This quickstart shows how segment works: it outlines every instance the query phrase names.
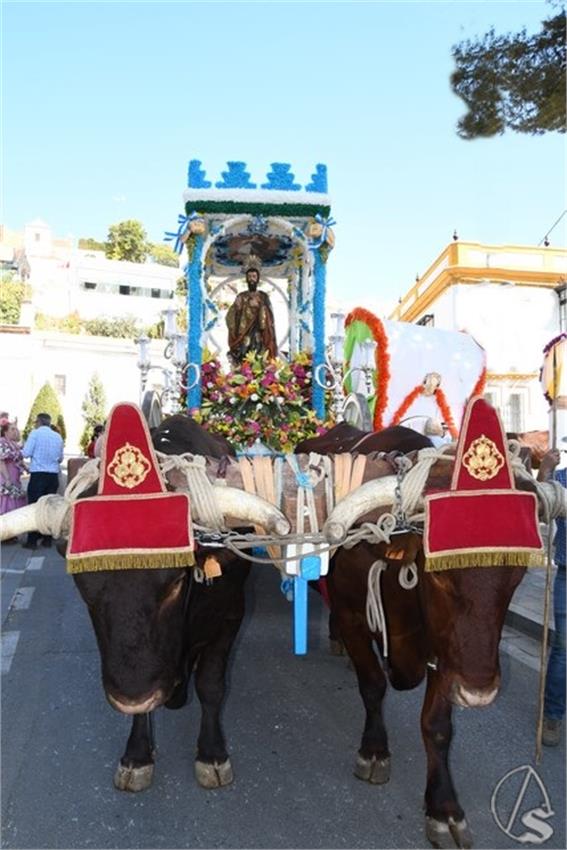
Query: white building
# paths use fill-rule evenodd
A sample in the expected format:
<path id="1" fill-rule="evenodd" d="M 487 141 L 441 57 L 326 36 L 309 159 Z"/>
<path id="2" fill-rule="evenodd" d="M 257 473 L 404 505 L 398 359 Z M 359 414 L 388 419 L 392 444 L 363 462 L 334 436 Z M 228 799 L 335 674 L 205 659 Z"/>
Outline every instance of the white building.
<path id="1" fill-rule="evenodd" d="M 0 235 L 0 258 L 5 268 L 14 268 L 31 286 L 33 312 L 59 318 L 75 313 L 82 319 L 109 317 L 134 317 L 143 325 L 150 325 L 159 321 L 161 311 L 171 304 L 175 294 L 176 282 L 181 274 L 181 269 L 150 262 L 142 263 L 108 260 L 103 252 L 77 249 L 74 238 L 55 238 L 48 224 L 38 219 L 26 224 L 22 234 L 2 228 Z"/>
<path id="2" fill-rule="evenodd" d="M 567 329 L 565 312 L 567 271 L 567 251 L 546 247 L 491 246 L 455 241 L 446 248 L 423 275 L 401 299 L 391 318 L 450 330 L 465 331 L 473 336 L 487 352 L 487 369 L 486 398 L 499 409 L 506 429 L 512 431 L 547 430 L 549 409 L 539 381 L 544 346 L 559 333 Z M 567 411 L 559 410 L 558 434 L 567 434 Z"/>

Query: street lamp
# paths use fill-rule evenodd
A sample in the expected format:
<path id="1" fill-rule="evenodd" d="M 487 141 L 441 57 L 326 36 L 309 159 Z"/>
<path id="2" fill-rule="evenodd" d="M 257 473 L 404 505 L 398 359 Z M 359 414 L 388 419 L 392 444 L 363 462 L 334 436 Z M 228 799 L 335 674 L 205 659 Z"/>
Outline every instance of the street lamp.
<path id="1" fill-rule="evenodd" d="M 331 319 L 335 321 L 335 333 L 329 337 L 328 352 L 324 363 L 320 364 L 314 371 L 314 380 L 322 388 L 333 391 L 332 411 L 337 422 L 344 421 L 345 403 L 344 382 L 358 371 L 364 375 L 367 399 L 373 393 L 372 374 L 374 369 L 376 344 L 374 340 L 366 340 L 360 343 L 361 353 L 361 364 L 350 368 L 343 374 L 344 346 L 345 337 L 344 328 L 345 313 L 339 312 L 331 314 Z"/>
<path id="2" fill-rule="evenodd" d="M 142 399 L 146 390 L 149 372 L 153 370 L 161 371 L 163 378 L 163 388 L 159 396 L 162 408 L 167 414 L 178 413 L 181 409 L 180 398 L 183 390 L 187 391 L 197 385 L 200 380 L 200 365 L 195 363 L 187 364 L 186 341 L 186 336 L 178 331 L 176 316 L 176 307 L 172 305 L 162 311 L 164 322 L 164 336 L 166 343 L 163 354 L 164 360 L 171 361 L 171 365 L 159 366 L 151 364 L 150 339 L 144 334 L 134 341 L 138 347 L 138 358 L 137 365 L 140 370 L 140 387 Z M 192 381 L 186 385 L 183 382 L 183 372 L 185 368 L 194 372 Z"/>

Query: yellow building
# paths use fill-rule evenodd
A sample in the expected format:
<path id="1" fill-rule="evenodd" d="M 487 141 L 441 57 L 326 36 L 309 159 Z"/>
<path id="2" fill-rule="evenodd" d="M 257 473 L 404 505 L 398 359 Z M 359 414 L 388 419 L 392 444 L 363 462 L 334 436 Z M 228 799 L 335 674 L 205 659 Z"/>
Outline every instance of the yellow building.
<path id="1" fill-rule="evenodd" d="M 567 250 L 546 247 L 514 246 L 492 246 L 454 240 L 438 257 L 402 298 L 391 315 L 391 319 L 470 333 L 483 347 L 487 356 L 487 381 L 485 395 L 500 411 L 506 429 L 510 431 L 544 430 L 548 428 L 548 405 L 544 398 L 539 381 L 539 374 L 543 359 L 543 348 L 554 336 L 567 329 L 566 312 Z M 559 435 L 567 433 L 566 411 L 560 411 Z"/>

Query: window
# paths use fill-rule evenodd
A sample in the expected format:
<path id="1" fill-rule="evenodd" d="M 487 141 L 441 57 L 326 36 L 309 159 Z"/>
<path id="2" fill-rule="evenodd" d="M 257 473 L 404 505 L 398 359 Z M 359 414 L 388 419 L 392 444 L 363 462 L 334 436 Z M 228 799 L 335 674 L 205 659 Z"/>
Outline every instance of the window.
<path id="1" fill-rule="evenodd" d="M 119 285 L 119 294 L 124 295 L 130 295 L 130 286 L 128 285 Z"/>
<path id="2" fill-rule="evenodd" d="M 41 234 L 37 232 L 35 233 L 34 234 L 34 240 L 36 243 L 40 241 L 41 239 Z"/>
<path id="3" fill-rule="evenodd" d="M 515 432 L 522 432 L 524 428 L 524 398 L 522 393 L 516 392 L 510 392 L 507 397 L 503 412 L 504 423 L 506 431 Z"/>
<path id="4" fill-rule="evenodd" d="M 151 291 L 151 297 L 154 298 L 160 298 L 161 296 L 162 290 L 158 288 L 152 288 Z"/>
<path id="5" fill-rule="evenodd" d="M 96 290 L 97 286 L 96 282 L 85 281 L 82 285 L 85 290 Z"/>
<path id="6" fill-rule="evenodd" d="M 54 375 L 54 385 L 56 392 L 60 395 L 64 396 L 66 393 L 66 375 L 57 374 L 59 375 Z"/>

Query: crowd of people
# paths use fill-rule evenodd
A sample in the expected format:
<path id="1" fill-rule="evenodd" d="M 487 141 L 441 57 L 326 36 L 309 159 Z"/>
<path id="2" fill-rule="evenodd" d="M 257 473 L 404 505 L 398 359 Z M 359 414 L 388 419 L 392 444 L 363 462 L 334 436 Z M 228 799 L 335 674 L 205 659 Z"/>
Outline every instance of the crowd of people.
<path id="1" fill-rule="evenodd" d="M 64 449 L 63 439 L 56 426 L 52 424 L 51 417 L 47 412 L 38 414 L 32 431 L 23 443 L 16 421 L 11 421 L 7 412 L 1 412 L 0 417 L 0 515 L 36 502 L 43 496 L 57 492 L 60 485 L 60 472 Z M 52 537 L 35 532 L 29 532 L 22 546 L 27 549 L 35 550 L 39 544 L 45 547 L 52 546 Z M 97 425 L 93 430 L 92 437 L 86 452 L 88 457 L 94 457 L 96 445 L 104 430 L 104 425 Z M 3 543 L 13 544 L 18 542 L 18 538 L 11 538 Z M 29 474 L 26 487 L 23 480 Z"/>

